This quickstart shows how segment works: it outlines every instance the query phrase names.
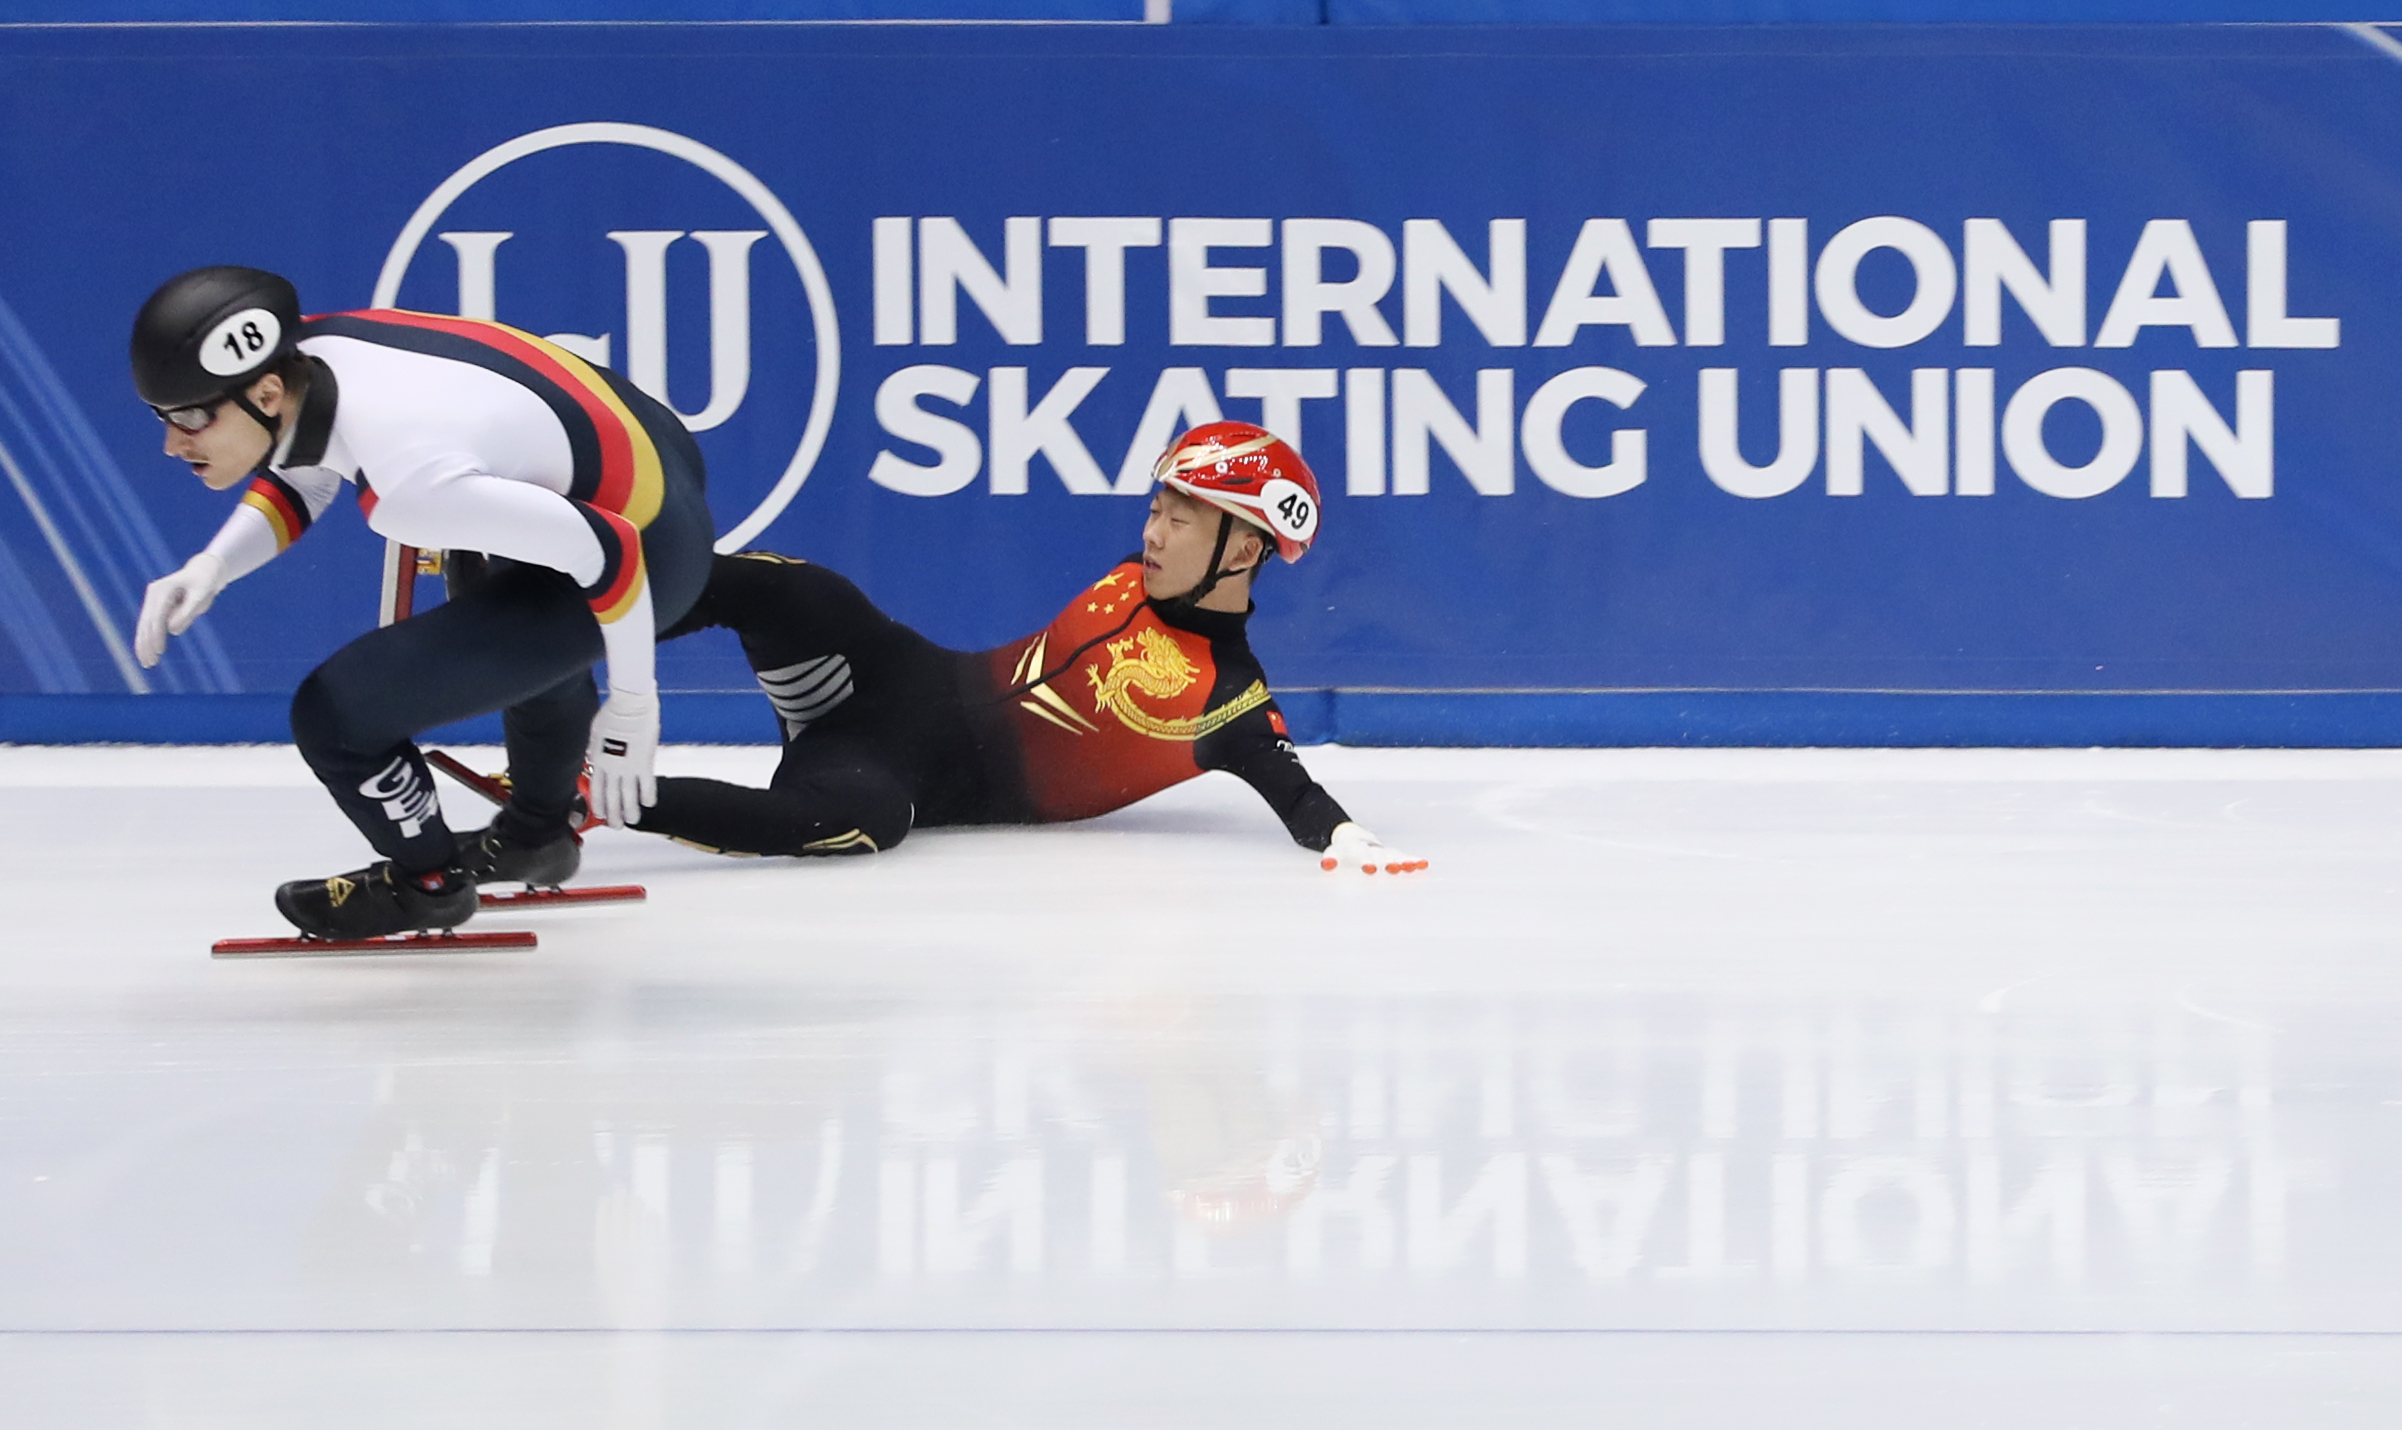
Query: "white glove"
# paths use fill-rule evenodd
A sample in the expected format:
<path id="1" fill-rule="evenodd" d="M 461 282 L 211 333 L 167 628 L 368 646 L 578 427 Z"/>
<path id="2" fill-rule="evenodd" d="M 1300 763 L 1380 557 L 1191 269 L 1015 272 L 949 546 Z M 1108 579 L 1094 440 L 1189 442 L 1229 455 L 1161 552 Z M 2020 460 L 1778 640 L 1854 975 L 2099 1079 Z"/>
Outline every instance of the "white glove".
<path id="1" fill-rule="evenodd" d="M 1346 822 L 1335 827 L 1329 846 L 1320 857 L 1321 868 L 1330 871 L 1349 868 L 1373 875 L 1381 871 L 1392 874 L 1400 874 L 1427 869 L 1428 861 L 1411 857 L 1385 846 L 1371 833 L 1356 823 Z"/>
<path id="2" fill-rule="evenodd" d="M 191 558 L 180 570 L 149 583 L 135 629 L 135 654 L 142 667 L 155 667 L 163 656 L 169 637 L 182 635 L 209 607 L 225 583 L 223 561 L 205 550 Z"/>
<path id="3" fill-rule="evenodd" d="M 659 708 L 656 693 L 636 693 L 613 689 L 592 723 L 588 748 L 591 814 L 618 829 L 639 817 L 640 810 L 656 802 L 656 778 L 653 769 L 659 736 Z"/>

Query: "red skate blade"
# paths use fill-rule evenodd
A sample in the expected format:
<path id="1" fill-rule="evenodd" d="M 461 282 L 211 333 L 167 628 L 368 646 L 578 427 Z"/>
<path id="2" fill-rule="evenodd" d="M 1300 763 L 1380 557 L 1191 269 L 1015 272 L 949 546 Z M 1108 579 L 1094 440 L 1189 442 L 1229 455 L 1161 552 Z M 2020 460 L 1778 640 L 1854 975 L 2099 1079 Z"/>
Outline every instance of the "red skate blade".
<path id="1" fill-rule="evenodd" d="M 445 773 L 496 806 L 505 804 L 509 792 L 497 779 L 476 772 L 454 757 L 439 749 L 422 752 L 431 766 Z"/>
<path id="2" fill-rule="evenodd" d="M 428 750 L 423 752 L 430 765 L 445 773 L 496 806 L 506 805 L 510 792 L 502 777 L 479 774 L 451 755 L 439 750 Z M 572 830 L 580 843 L 580 835 L 605 822 L 588 814 Z M 579 778 L 579 793 L 589 809 L 590 799 L 588 786 Z"/>
<path id="3" fill-rule="evenodd" d="M 486 909 L 506 908 L 523 909 L 549 906 L 644 901 L 647 897 L 645 886 L 623 885 L 548 889 L 532 889 L 504 892 L 488 892 L 479 894 L 479 907 Z"/>
<path id="4" fill-rule="evenodd" d="M 218 940 L 212 947 L 213 958 L 308 957 L 413 954 L 437 954 L 492 949 L 530 949 L 537 946 L 536 934 L 528 931 L 414 933 L 359 940 L 336 940 L 307 937 L 232 939 Z"/>

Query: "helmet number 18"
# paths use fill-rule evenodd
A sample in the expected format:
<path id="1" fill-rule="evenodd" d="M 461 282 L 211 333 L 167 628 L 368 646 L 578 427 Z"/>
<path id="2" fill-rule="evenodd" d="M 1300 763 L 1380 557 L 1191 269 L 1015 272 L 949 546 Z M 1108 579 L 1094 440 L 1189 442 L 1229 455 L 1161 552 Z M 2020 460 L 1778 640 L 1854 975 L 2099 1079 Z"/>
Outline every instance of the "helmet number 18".
<path id="1" fill-rule="evenodd" d="M 214 376 L 230 377 L 247 372 L 278 347 L 282 335 L 281 324 L 274 314 L 263 308 L 252 308 L 235 313 L 220 321 L 203 342 L 199 355 L 202 367 Z"/>

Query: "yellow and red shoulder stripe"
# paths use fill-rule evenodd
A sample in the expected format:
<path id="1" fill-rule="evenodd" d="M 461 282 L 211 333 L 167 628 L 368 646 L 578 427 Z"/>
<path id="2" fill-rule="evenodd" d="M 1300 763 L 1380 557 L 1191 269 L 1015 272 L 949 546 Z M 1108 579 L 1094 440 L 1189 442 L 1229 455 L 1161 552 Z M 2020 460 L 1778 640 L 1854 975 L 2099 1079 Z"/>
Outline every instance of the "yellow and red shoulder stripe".
<path id="1" fill-rule="evenodd" d="M 624 517 L 588 504 L 579 504 L 577 509 L 591 527 L 603 551 L 604 563 L 600 576 L 581 591 L 600 622 L 605 625 L 622 618 L 632 609 L 646 579 L 641 533 Z"/>
<path id="2" fill-rule="evenodd" d="M 253 478 L 240 504 L 257 510 L 266 519 L 274 535 L 279 553 L 303 535 L 312 522 L 306 503 L 295 489 L 270 472 L 261 472 Z"/>
<path id="3" fill-rule="evenodd" d="M 638 529 L 647 527 L 659 510 L 665 486 L 659 453 L 650 435 L 600 369 L 555 344 L 502 323 L 391 309 L 373 309 L 309 319 L 303 336 L 343 336 L 478 365 L 519 383 L 544 401 L 561 420 L 575 464 L 569 496 L 626 518 Z"/>

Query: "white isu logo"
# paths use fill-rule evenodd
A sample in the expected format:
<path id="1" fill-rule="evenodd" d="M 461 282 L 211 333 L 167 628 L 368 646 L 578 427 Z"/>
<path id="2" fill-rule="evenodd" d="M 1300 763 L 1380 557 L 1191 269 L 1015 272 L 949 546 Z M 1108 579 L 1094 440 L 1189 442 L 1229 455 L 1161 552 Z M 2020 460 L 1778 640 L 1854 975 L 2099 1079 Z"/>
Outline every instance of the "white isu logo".
<path id="1" fill-rule="evenodd" d="M 414 838 L 422 831 L 427 820 L 438 811 L 438 801 L 429 784 L 419 778 L 417 770 L 405 757 L 397 757 L 386 766 L 359 786 L 359 793 L 379 803 L 383 813 L 397 824 L 403 838 Z"/>
<path id="2" fill-rule="evenodd" d="M 449 177 L 420 204 L 387 253 L 372 296 L 373 307 L 396 306 L 403 280 L 427 235 L 458 198 L 505 166 L 534 154 L 577 145 L 622 145 L 650 150 L 689 162 L 724 183 L 757 212 L 768 231 L 614 230 L 605 235 L 624 252 L 627 304 L 623 351 L 615 352 L 612 334 L 553 333 L 548 339 L 594 362 L 616 367 L 644 391 L 668 406 L 666 273 L 669 248 L 689 235 L 709 257 L 710 398 L 697 413 L 677 413 L 696 432 L 719 426 L 739 411 L 749 387 L 751 366 L 750 254 L 753 246 L 772 232 L 796 269 L 810 311 L 816 356 L 814 387 L 803 434 L 787 468 L 765 498 L 715 543 L 720 552 L 739 550 L 775 519 L 791 500 L 817 460 L 831 424 L 839 380 L 839 336 L 831 293 L 813 246 L 783 203 L 755 176 L 723 154 L 690 138 L 653 127 L 597 121 L 554 127 L 521 136 L 482 153 Z M 496 252 L 513 232 L 455 231 L 437 235 L 457 255 L 460 317 L 496 317 Z"/>

